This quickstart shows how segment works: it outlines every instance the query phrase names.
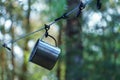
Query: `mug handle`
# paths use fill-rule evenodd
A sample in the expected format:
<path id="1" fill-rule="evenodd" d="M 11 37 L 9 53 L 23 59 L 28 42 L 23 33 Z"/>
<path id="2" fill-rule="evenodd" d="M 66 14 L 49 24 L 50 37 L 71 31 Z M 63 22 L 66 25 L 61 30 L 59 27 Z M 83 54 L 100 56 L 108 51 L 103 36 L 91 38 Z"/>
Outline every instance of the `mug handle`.
<path id="1" fill-rule="evenodd" d="M 48 34 L 47 37 L 49 37 L 53 39 L 55 43 L 56 48 L 58 46 L 57 41 L 54 37 Z M 43 38 L 46 37 L 45 34 L 41 37 L 41 39 L 39 40 L 43 41 Z"/>

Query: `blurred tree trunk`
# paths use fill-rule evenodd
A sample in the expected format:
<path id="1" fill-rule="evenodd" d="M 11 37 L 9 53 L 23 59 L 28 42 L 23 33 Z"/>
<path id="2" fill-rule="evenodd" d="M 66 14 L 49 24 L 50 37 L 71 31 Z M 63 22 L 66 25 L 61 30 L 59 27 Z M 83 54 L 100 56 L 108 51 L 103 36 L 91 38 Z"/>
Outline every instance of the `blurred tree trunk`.
<path id="1" fill-rule="evenodd" d="M 0 80 L 4 80 L 4 77 L 5 73 L 4 75 L 5 69 L 5 54 L 3 48 L 0 48 Z M 5 33 L 5 29 L 3 29 L 5 28 L 1 29 L 1 32 Z"/>
<path id="2" fill-rule="evenodd" d="M 5 58 L 5 54 L 3 50 L 2 50 L 0 54 L 0 58 L 1 56 L 0 60 L 1 70 L 1 80 L 4 80 L 4 73 L 5 61 L 4 63 Z"/>
<path id="3" fill-rule="evenodd" d="M 24 49 L 23 47 L 24 52 L 23 57 L 24 61 L 22 65 L 22 77 L 21 75 L 20 80 L 27 80 L 27 68 L 28 68 L 27 64 L 28 60 L 27 59 L 28 54 L 27 54 L 29 50 L 28 43 L 28 42 L 30 39 L 31 38 L 26 38 L 24 41 Z M 26 34 L 30 33 L 31 30 L 30 25 L 30 19 L 31 5 L 31 0 L 28 0 L 28 7 L 27 14 L 25 20 L 25 24 L 24 24 L 26 32 Z"/>
<path id="4" fill-rule="evenodd" d="M 7 56 L 4 49 L 2 48 L 0 48 L 0 80 L 7 80 L 8 78 L 9 77 L 10 77 L 8 71 L 7 57 Z M 2 34 L 5 34 L 5 29 L 4 28 L 0 30 L 4 33 Z M 9 79 L 10 79 L 11 78 L 9 78 Z"/>
<path id="5" fill-rule="evenodd" d="M 58 61 L 57 74 L 58 80 L 62 80 L 59 78 L 61 78 L 61 74 L 60 76 L 61 70 L 61 60 Z M 62 45 L 61 44 L 61 38 L 62 32 L 62 28 L 60 27 L 58 38 L 58 46 Z"/>
<path id="6" fill-rule="evenodd" d="M 81 73 L 82 73 L 81 71 L 83 59 L 82 58 L 82 51 L 83 49 L 81 37 L 82 29 L 81 24 L 80 22 L 82 21 L 81 14 L 79 18 L 81 19 L 74 18 L 67 20 L 67 24 L 66 28 L 65 32 L 66 30 L 66 80 L 82 80 Z M 74 5 L 78 5 L 79 1 L 77 0 L 75 1 L 67 0 L 68 4 L 68 6 L 69 8 L 73 6 Z"/>
<path id="7" fill-rule="evenodd" d="M 11 63 L 13 68 L 12 69 L 11 80 L 14 80 L 15 78 L 15 63 L 14 56 L 15 58 L 14 53 L 14 45 L 12 43 L 11 56 Z M 14 40 L 15 35 L 14 37 L 15 34 L 13 24 L 12 11 L 10 14 L 11 23 L 12 21 L 11 28 L 11 32 L 12 40 Z"/>
<path id="8" fill-rule="evenodd" d="M 65 61 L 65 59 L 63 59 L 59 58 L 58 63 L 57 67 L 58 65 L 57 69 L 57 76 L 58 80 L 64 80 L 63 77 L 64 79 L 64 74 L 61 72 L 64 72 L 64 69 L 62 69 L 63 64 Z M 59 30 L 58 40 L 58 44 L 59 48 L 61 48 L 63 50 L 63 44 L 64 46 L 63 39 L 63 28 L 64 26 L 62 22 L 60 22 L 58 23 L 60 27 Z M 62 50 L 61 52 L 61 57 L 63 58 L 62 54 L 63 56 L 64 54 Z"/>

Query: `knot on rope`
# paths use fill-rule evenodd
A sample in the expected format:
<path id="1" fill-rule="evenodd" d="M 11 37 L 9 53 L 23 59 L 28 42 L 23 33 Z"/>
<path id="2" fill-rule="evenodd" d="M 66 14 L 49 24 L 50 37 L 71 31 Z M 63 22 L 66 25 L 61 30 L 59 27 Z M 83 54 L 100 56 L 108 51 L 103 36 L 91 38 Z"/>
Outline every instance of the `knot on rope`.
<path id="1" fill-rule="evenodd" d="M 2 46 L 10 51 L 12 50 L 7 46 L 8 45 L 4 43 Z"/>
<path id="2" fill-rule="evenodd" d="M 78 16 L 83 12 L 81 11 L 85 8 L 85 4 L 81 1 L 80 0 L 79 9 L 79 10 L 76 17 L 80 17 Z"/>
<path id="3" fill-rule="evenodd" d="M 49 35 L 48 31 L 50 28 L 50 26 L 45 24 L 45 37 L 48 37 Z"/>
<path id="4" fill-rule="evenodd" d="M 99 1 L 101 0 L 97 0 L 97 6 L 96 4 L 97 8 L 97 9 L 101 9 L 102 3 Z"/>

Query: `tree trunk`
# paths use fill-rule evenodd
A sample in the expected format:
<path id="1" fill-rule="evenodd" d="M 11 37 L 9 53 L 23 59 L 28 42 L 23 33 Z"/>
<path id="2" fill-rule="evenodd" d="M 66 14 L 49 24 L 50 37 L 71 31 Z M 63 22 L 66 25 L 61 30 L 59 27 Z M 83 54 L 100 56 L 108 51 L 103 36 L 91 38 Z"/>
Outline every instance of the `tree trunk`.
<path id="1" fill-rule="evenodd" d="M 14 80 L 15 78 L 15 63 L 14 56 L 15 58 L 14 53 L 14 44 L 12 44 L 11 55 L 11 62 L 13 69 L 12 70 L 12 74 L 11 79 Z M 12 20 L 11 29 L 11 33 L 12 39 L 13 41 L 15 37 L 14 34 L 15 34 L 13 25 L 12 14 L 11 15 L 11 22 Z"/>
<path id="2" fill-rule="evenodd" d="M 57 76 L 58 80 L 64 80 L 62 75 L 65 75 L 61 72 L 64 72 L 62 68 L 62 65 L 65 60 L 64 60 L 60 58 L 59 58 L 58 63 L 57 67 L 58 65 L 57 70 Z M 63 36 L 62 38 L 63 34 L 62 35 L 63 31 L 63 26 L 64 26 L 62 22 L 60 22 L 58 23 L 60 27 L 59 31 L 58 40 L 58 44 L 59 48 L 63 49 L 62 48 L 63 44 L 64 46 L 63 41 Z M 63 53 L 61 50 L 61 55 L 62 57 Z"/>
<path id="3" fill-rule="evenodd" d="M 26 76 L 27 72 L 27 67 L 28 67 L 26 62 L 28 62 L 26 60 L 28 59 L 26 59 L 28 55 L 26 54 L 29 50 L 28 46 L 28 42 L 30 39 L 31 38 L 27 38 L 26 40 L 25 38 L 25 42 L 24 46 L 25 44 L 23 51 L 24 49 L 24 52 L 23 57 L 24 61 L 22 65 L 22 76 L 20 76 L 20 80 L 27 80 L 27 74 Z M 25 21 L 27 22 L 25 22 L 26 34 L 29 33 L 30 33 L 31 30 L 30 25 L 30 19 L 31 5 L 31 0 L 28 0 L 28 8 L 26 17 Z"/>
<path id="4" fill-rule="evenodd" d="M 1 80 L 4 80 L 4 73 L 5 61 L 5 52 L 4 54 L 3 49 L 1 52 L 0 59 L 1 71 Z"/>
<path id="5" fill-rule="evenodd" d="M 58 61 L 57 74 L 58 80 L 61 80 L 61 60 Z M 60 28 L 59 32 L 58 41 L 58 45 L 61 45 L 61 41 L 62 29 Z"/>
<path id="6" fill-rule="evenodd" d="M 83 73 L 81 71 L 83 61 L 82 56 L 82 52 L 83 48 L 82 43 L 82 38 L 81 40 L 82 36 L 81 37 L 82 33 L 82 29 L 81 24 L 80 22 L 82 21 L 81 14 L 80 17 L 81 19 L 74 18 L 67 20 L 67 24 L 66 28 L 65 32 L 66 30 L 66 80 L 82 80 L 82 76 L 79 74 Z M 79 3 L 77 0 L 73 2 L 74 1 L 68 0 L 67 1 L 68 3 L 68 7 L 70 7 L 74 5 Z"/>

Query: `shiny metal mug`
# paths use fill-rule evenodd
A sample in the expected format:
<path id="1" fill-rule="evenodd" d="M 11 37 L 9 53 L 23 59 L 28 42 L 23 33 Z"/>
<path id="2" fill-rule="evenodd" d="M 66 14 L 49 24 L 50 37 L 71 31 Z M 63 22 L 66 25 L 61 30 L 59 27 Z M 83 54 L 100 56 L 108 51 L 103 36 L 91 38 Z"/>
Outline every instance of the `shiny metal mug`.
<path id="1" fill-rule="evenodd" d="M 57 61 L 61 51 L 60 50 L 60 49 L 45 42 L 39 39 L 38 40 L 35 45 L 30 56 L 29 61 L 41 66 L 49 70 L 51 70 L 54 66 L 56 62 Z"/>

